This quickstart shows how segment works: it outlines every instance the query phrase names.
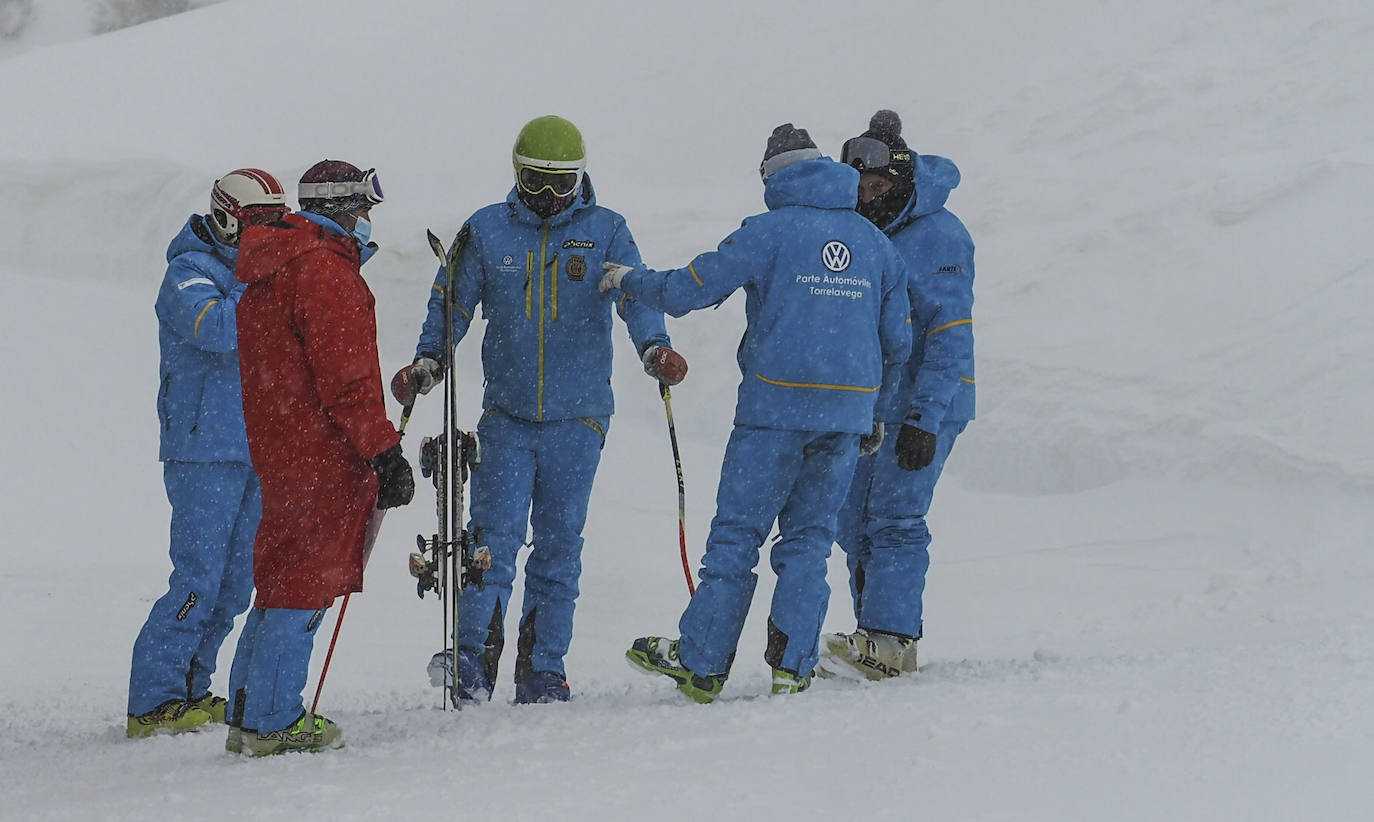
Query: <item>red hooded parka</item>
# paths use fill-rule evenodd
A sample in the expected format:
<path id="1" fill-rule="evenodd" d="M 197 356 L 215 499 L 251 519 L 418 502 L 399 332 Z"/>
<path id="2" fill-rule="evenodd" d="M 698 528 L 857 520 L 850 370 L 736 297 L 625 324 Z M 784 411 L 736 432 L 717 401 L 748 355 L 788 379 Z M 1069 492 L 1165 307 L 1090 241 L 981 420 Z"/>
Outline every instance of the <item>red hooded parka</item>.
<path id="1" fill-rule="evenodd" d="M 361 275 L 359 249 L 352 237 L 339 237 L 294 213 L 275 225 L 247 227 L 241 240 L 235 277 L 248 284 L 236 311 L 245 420 L 251 457 L 262 484 L 263 510 L 254 550 L 256 605 L 261 608 L 317 609 L 327 607 L 337 596 L 362 589 L 364 535 L 377 498 L 377 477 L 366 461 L 400 442 L 386 415 L 376 340 L 375 299 Z"/>

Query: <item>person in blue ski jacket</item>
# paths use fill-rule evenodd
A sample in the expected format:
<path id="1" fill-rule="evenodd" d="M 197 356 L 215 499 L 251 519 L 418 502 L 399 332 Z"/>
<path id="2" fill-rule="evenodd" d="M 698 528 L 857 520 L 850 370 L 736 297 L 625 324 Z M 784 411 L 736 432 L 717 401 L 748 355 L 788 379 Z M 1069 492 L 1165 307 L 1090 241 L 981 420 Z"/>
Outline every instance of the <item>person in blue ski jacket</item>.
<path id="1" fill-rule="evenodd" d="M 761 168 L 768 212 L 749 218 L 714 251 L 699 255 L 684 268 L 664 272 L 610 265 L 602 284 L 675 316 L 720 303 L 738 288 L 746 292 L 746 329 L 737 357 L 741 372 L 733 430 L 724 456 L 716 508 L 700 572 L 700 584 L 681 617 L 679 640 L 645 636 L 635 640 L 626 657 L 644 670 L 669 676 L 693 700 L 709 703 L 718 695 L 730 670 L 755 587 L 760 547 L 777 521 L 780 534 L 769 555 L 777 581 L 771 605 L 764 658 L 773 671 L 773 693 L 795 693 L 810 685 L 829 595 L 825 568 L 835 533 L 835 521 L 861 447 L 871 450 L 882 439 L 879 411 L 894 389 L 911 348 L 905 268 L 888 238 L 855 212 L 858 175 L 853 169 L 822 156 L 805 131 L 785 123 L 770 136 Z"/>
<path id="2" fill-rule="evenodd" d="M 235 313 L 244 286 L 233 277 L 240 235 L 245 225 L 275 220 L 288 211 L 281 182 L 265 171 L 246 167 L 226 174 L 212 186 L 210 213 L 192 215 L 167 249 L 168 265 L 154 306 L 159 325 L 160 360 L 157 405 L 165 488 L 171 507 L 170 552 L 173 568 L 167 591 L 155 603 L 133 647 L 126 731 L 130 738 L 197 729 L 225 719 L 225 699 L 210 692 L 220 646 L 231 630 L 234 619 L 248 608 L 253 587 L 252 549 L 261 514 L 261 488 L 250 462 L 242 407 Z"/>
<path id="3" fill-rule="evenodd" d="M 917 671 L 916 643 L 923 633 L 923 601 L 931 537 L 925 521 L 936 485 L 957 438 L 975 416 L 975 391 L 973 321 L 974 244 L 964 224 L 944 206 L 961 173 L 947 158 L 911 152 L 901 135 L 901 120 L 893 111 L 875 113 L 867 132 L 846 142 L 841 159 L 861 170 L 859 211 L 884 230 L 901 253 L 908 269 L 914 343 L 912 356 L 905 366 L 901 391 L 884 422 L 900 430 L 893 442 L 859 461 L 839 523 L 838 542 L 846 553 L 857 630 L 826 635 L 821 672 L 879 680 Z"/>
<path id="4" fill-rule="evenodd" d="M 598 204 L 588 175 L 583 137 L 570 121 L 548 114 L 524 125 L 512 149 L 516 184 L 504 201 L 482 208 L 468 219 L 457 239 L 453 340 L 464 338 L 479 303 L 487 323 L 482 343 L 484 410 L 477 427 L 482 457 L 472 474 L 471 528 L 491 554 L 482 586 L 468 586 L 459 599 L 457 663 L 442 651 L 429 663 L 432 684 L 454 683 L 456 700 L 490 700 L 504 643 L 505 617 L 527 524 L 532 531 L 514 671 L 517 703 L 562 702 L 570 697 L 564 662 L 571 641 L 585 523 L 591 490 L 614 406 L 611 385 L 613 313 L 621 317 L 649 375 L 671 385 L 685 377 L 687 364 L 671 347 L 662 314 L 618 292 L 601 293 L 597 286 L 603 260 L 640 260 L 637 246 L 622 216 Z M 405 406 L 440 380 L 453 352 L 446 350 L 443 304 L 447 273 L 442 265 L 436 276 L 413 364 L 400 370 L 392 381 L 393 394 Z"/>

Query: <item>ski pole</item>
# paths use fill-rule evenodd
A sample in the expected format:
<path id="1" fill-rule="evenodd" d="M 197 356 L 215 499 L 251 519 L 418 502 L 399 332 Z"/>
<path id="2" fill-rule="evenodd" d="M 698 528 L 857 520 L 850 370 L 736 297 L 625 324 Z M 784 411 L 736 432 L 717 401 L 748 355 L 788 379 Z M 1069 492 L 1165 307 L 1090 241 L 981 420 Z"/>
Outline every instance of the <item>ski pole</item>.
<path id="1" fill-rule="evenodd" d="M 687 553 L 685 538 L 685 483 L 672 411 L 670 390 L 666 384 L 660 383 L 660 393 L 664 403 L 676 473 L 678 492 L 678 507 L 680 554 L 683 569 L 690 597 L 695 595 L 695 587 Z"/>
<path id="2" fill-rule="evenodd" d="M 351 595 L 351 591 L 345 594 L 332 636 L 315 694 L 312 702 L 311 713 L 315 713 L 336 644 Z M 380 520 L 384 513 L 384 509 L 378 509 L 373 512 L 365 539 L 364 558 L 364 566 L 366 566 L 380 526 Z M 403 408 L 402 415 L 398 428 L 398 435 L 403 436 L 414 406 L 413 401 Z"/>
<path id="3" fill-rule="evenodd" d="M 316 691 L 312 702 L 311 713 L 315 713 L 318 706 L 319 700 L 342 624 L 351 595 L 350 592 L 345 594 L 338 618 L 336 623 Z"/>

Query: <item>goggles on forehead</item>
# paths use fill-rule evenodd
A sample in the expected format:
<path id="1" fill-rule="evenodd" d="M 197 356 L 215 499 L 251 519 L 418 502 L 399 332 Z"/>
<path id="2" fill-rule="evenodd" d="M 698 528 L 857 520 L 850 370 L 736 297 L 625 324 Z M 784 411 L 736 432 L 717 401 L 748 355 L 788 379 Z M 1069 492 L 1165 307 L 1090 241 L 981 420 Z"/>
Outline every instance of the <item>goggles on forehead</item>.
<path id="1" fill-rule="evenodd" d="M 345 181 L 301 182 L 298 187 L 298 198 L 302 200 L 307 199 L 336 199 L 362 195 L 372 205 L 383 202 L 384 198 L 379 179 L 375 169 L 369 169 L 364 175 L 361 181 Z"/>
<path id="2" fill-rule="evenodd" d="M 570 195 L 579 187 L 583 174 L 583 168 L 541 168 L 518 164 L 516 173 L 518 188 L 527 194 L 536 195 L 547 189 L 556 197 L 565 197 Z"/>
<path id="3" fill-rule="evenodd" d="M 849 139 L 843 145 L 841 153 L 841 162 L 854 167 L 861 172 L 888 168 L 891 158 L 890 148 L 883 142 L 875 138 L 862 136 Z"/>

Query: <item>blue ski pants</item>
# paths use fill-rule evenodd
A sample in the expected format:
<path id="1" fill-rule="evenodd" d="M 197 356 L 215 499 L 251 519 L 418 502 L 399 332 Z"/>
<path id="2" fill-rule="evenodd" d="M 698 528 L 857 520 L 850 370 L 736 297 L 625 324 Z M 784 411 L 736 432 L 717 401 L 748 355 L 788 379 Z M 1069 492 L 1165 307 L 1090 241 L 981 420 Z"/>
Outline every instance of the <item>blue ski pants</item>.
<path id="1" fill-rule="evenodd" d="M 173 568 L 166 593 L 156 601 L 133 646 L 128 705 L 130 715 L 146 713 L 169 699 L 196 699 L 208 693 L 221 645 L 232 629 L 234 619 L 249 607 L 253 585 L 252 560 L 254 539 L 261 516 L 261 489 L 251 465 L 239 463 L 164 462 L 164 483 L 171 506 L 170 552 Z"/>
<path id="2" fill-rule="evenodd" d="M 482 655 L 488 676 L 494 683 L 496 666 L 504 640 L 504 620 L 516 573 L 517 554 L 525 541 L 527 521 L 532 535 L 532 549 L 526 561 L 519 644 L 515 674 L 517 680 L 536 670 L 566 675 L 563 661 L 570 645 L 581 566 L 582 536 L 593 484 L 610 418 L 605 417 L 536 422 L 515 418 L 493 408 L 485 413 L 478 426 L 482 457 L 481 465 L 471 473 L 471 529 L 480 529 L 481 543 L 490 548 L 492 565 L 485 573 L 483 586 L 467 586 L 459 600 L 459 650 Z"/>
<path id="3" fill-rule="evenodd" d="M 326 609 L 313 610 L 270 608 L 253 608 L 247 617 L 236 648 L 230 676 L 230 722 L 241 722 L 241 728 L 267 734 L 288 727 L 304 713 L 303 691 L 306 685 L 315 635 L 326 614 Z M 241 698 L 242 716 L 234 716 Z"/>
<path id="4" fill-rule="evenodd" d="M 931 504 L 935 487 L 956 440 L 968 424 L 965 420 L 943 423 L 937 434 L 937 452 L 930 466 L 915 472 L 900 469 L 895 452 L 896 432 L 890 432 L 877 454 L 860 458 L 839 520 L 837 541 L 846 554 L 857 626 L 918 639 L 923 632 L 923 595 L 930 561 L 929 548 L 931 537 L 925 519 Z"/>
<path id="5" fill-rule="evenodd" d="M 726 675 L 730 669 L 757 581 L 754 571 L 762 544 L 777 521 L 780 535 L 770 551 L 770 565 L 778 577 L 771 604 L 766 659 L 772 667 L 809 675 L 818 660 L 819 637 L 829 598 L 826 570 L 836 525 L 836 517 L 854 470 L 859 438 L 854 434 L 779 430 L 735 426 L 725 451 L 714 516 L 700 572 L 700 584 L 679 622 L 681 662 L 699 675 Z"/>

